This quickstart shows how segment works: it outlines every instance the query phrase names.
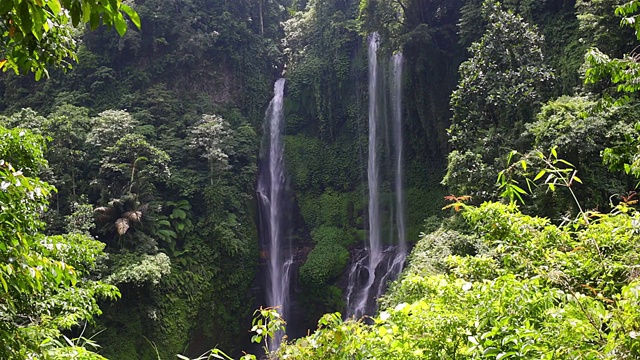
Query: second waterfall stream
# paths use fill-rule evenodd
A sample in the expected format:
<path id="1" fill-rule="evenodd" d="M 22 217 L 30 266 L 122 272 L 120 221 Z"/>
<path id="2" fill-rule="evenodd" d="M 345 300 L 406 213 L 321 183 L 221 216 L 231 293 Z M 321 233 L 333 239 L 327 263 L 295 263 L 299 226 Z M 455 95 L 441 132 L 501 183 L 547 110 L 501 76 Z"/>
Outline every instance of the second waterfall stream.
<path id="1" fill-rule="evenodd" d="M 380 38 L 376 32 L 368 37 L 369 109 L 368 113 L 369 135 L 367 171 L 368 201 L 368 234 L 364 249 L 353 254 L 349 270 L 346 294 L 346 316 L 358 318 L 376 313 L 376 300 L 384 293 L 389 281 L 395 280 L 400 274 L 407 254 L 404 194 L 404 178 L 402 120 L 402 53 L 397 53 L 391 56 L 389 73 L 391 78 L 390 90 L 379 84 L 385 84 L 383 68 L 378 62 L 378 50 Z M 396 230 L 394 235 L 383 238 L 382 223 L 381 184 L 383 175 L 381 173 L 384 144 L 392 148 L 390 156 L 392 162 L 391 166 L 394 200 L 388 207 L 396 209 L 391 216 Z M 391 97 L 391 109 L 387 109 L 385 98 L 389 92 Z M 392 128 L 391 141 L 387 132 L 388 128 Z"/>

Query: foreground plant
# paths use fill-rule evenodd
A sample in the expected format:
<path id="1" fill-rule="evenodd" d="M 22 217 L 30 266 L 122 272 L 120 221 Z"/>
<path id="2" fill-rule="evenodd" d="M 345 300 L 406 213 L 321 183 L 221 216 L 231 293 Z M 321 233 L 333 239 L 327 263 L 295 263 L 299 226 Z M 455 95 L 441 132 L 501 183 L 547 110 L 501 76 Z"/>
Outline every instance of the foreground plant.
<path id="1" fill-rule="evenodd" d="M 274 341 L 278 332 L 284 332 L 286 323 L 278 311 L 276 307 L 269 307 L 265 308 L 261 307 L 254 311 L 254 317 L 252 321 L 252 327 L 251 332 L 256 333 L 252 336 L 251 341 L 258 344 L 264 342 L 263 348 L 269 359 L 273 355 L 269 346 L 270 342 Z M 215 359 L 232 360 L 234 359 L 221 350 L 216 348 L 205 353 L 196 358 L 192 359 L 183 355 L 177 355 L 179 359 L 186 360 L 206 360 Z M 255 360 L 258 358 L 254 355 L 245 353 L 239 360 Z"/>
<path id="2" fill-rule="evenodd" d="M 75 233 L 56 236 L 45 236 L 42 232 L 44 225 L 40 217 L 47 207 L 49 194 L 55 190 L 52 186 L 30 175 L 34 174 L 46 165 L 43 155 L 43 139 L 25 130 L 18 129 L 10 130 L 0 127 L 0 134 L 4 141 L 0 145 L 0 246 L 0 359 L 65 358 L 68 353 L 83 353 L 82 359 L 102 358 L 82 345 L 91 343 L 70 341 L 62 334 L 62 330 L 71 330 L 81 322 L 92 320 L 94 316 L 101 314 L 97 302 L 99 298 L 115 299 L 120 295 L 116 287 L 91 279 L 91 272 L 98 258 L 102 256 L 103 244 L 82 233 Z"/>

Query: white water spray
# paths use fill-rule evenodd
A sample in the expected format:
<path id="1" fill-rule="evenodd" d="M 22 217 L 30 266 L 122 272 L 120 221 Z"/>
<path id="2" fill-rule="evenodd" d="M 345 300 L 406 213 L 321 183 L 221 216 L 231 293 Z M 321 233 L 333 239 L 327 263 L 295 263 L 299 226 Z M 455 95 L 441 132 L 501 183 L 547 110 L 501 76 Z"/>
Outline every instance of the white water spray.
<path id="1" fill-rule="evenodd" d="M 403 57 L 401 51 L 392 56 L 392 80 L 393 85 L 392 92 L 392 105 L 393 113 L 392 115 L 394 144 L 395 176 L 396 224 L 398 239 L 398 256 L 402 257 L 401 261 L 403 261 L 407 254 L 405 213 L 404 178 L 403 144 L 402 123 L 402 73 Z"/>
<path id="2" fill-rule="evenodd" d="M 285 182 L 284 165 L 284 150 L 282 138 L 283 114 L 283 103 L 285 79 L 278 79 L 274 87 L 274 96 L 269 105 L 266 115 L 265 133 L 268 129 L 269 140 L 268 153 L 268 171 L 262 171 L 258 182 L 259 200 L 265 213 L 266 223 L 268 227 L 268 272 L 267 305 L 271 307 L 277 307 L 280 314 L 286 319 L 288 315 L 289 305 L 290 271 L 292 260 L 289 244 L 285 242 L 284 219 L 283 207 Z M 279 331 L 272 340 L 270 346 L 271 350 L 277 350 L 284 334 Z"/>
<path id="3" fill-rule="evenodd" d="M 378 71 L 377 54 L 379 39 L 378 33 L 374 33 L 369 36 L 368 50 L 369 100 L 369 139 L 367 172 L 368 186 L 368 203 L 369 227 L 368 242 L 366 247 L 367 253 L 366 279 L 361 288 L 355 289 L 356 284 L 349 284 L 353 288 L 348 292 L 347 315 L 358 318 L 366 314 L 367 303 L 370 298 L 370 293 L 375 281 L 375 271 L 381 259 L 382 251 L 381 243 L 379 189 L 379 169 L 377 136 L 378 138 Z M 350 275 L 350 280 L 359 281 L 359 273 L 363 268 L 356 266 Z M 352 295 L 354 290 L 358 290 L 355 297 Z M 357 265 L 362 265 L 362 257 Z"/>
<path id="4" fill-rule="evenodd" d="M 372 314 L 376 307 L 375 300 L 383 294 L 389 282 L 397 278 L 401 273 L 408 250 L 406 239 L 404 180 L 403 137 L 402 130 L 402 70 L 403 58 L 401 53 L 397 53 L 391 57 L 389 72 L 390 78 L 390 108 L 388 112 L 386 102 L 380 99 L 380 93 L 378 89 L 380 71 L 377 59 L 379 38 L 377 32 L 369 36 L 368 60 L 369 72 L 369 148 L 367 174 L 368 188 L 369 232 L 365 250 L 356 253 L 349 269 L 348 285 L 346 290 L 347 316 L 359 318 L 366 314 Z M 392 149 L 391 155 L 395 201 L 390 216 L 396 231 L 389 234 L 390 238 L 397 238 L 396 245 L 382 245 L 380 190 L 381 183 L 380 164 L 380 148 L 381 140 L 385 140 L 386 148 Z M 387 124 L 391 126 L 381 126 Z"/>

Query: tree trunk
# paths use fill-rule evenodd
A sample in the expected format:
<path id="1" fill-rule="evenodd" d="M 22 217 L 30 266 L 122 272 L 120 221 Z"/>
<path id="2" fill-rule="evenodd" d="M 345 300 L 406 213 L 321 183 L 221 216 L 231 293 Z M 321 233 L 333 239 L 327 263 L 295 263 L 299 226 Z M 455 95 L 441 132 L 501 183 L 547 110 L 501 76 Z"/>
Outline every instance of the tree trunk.
<path id="1" fill-rule="evenodd" d="M 264 33 L 264 29 L 263 10 L 263 1 L 265 0 L 258 0 L 259 2 L 259 8 L 260 26 L 260 34 L 263 35 Z"/>
<path id="2" fill-rule="evenodd" d="M 209 160 L 210 174 L 210 184 L 212 187 L 214 183 L 213 178 L 214 173 L 213 168 L 213 161 L 211 160 Z"/>

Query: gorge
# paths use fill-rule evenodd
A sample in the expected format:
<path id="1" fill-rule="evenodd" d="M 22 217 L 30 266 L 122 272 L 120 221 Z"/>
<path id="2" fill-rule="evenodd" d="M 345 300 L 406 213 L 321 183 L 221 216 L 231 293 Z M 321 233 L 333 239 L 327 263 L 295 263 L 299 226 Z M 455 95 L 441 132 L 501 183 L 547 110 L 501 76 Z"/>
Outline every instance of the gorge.
<path id="1" fill-rule="evenodd" d="M 237 358 L 268 346 L 265 356 L 298 359 L 331 358 L 393 358 L 394 351 L 409 359 L 526 355 L 558 348 L 559 359 L 592 347 L 605 358 L 635 355 L 629 334 L 637 328 L 618 319 L 635 319 L 636 242 L 634 196 L 637 180 L 637 101 L 634 27 L 620 25 L 620 14 L 635 20 L 633 9 L 615 11 L 613 0 L 590 1 L 364 0 L 175 1 L 143 0 L 115 10 L 117 27 L 94 27 L 97 15 L 87 12 L 75 20 L 89 27 L 75 33 L 60 28 L 39 40 L 6 23 L 7 45 L 23 38 L 52 52 L 49 41 L 62 40 L 80 60 L 65 72 L 48 62 L 40 80 L 8 72 L 0 77 L 0 172 L 4 207 L 0 213 L 13 221 L 0 223 L 5 241 L 0 246 L 0 319 L 0 358 L 18 358 L 30 350 L 50 356 L 71 340 L 84 345 L 83 337 L 101 345 L 93 351 L 109 359 L 196 358 L 215 347 Z M 262 329 L 260 309 L 274 309 L 286 322 L 286 331 Z M 517 348 L 501 336 L 522 335 L 521 345 L 533 341 L 540 347 Z M 60 260 L 79 272 L 40 271 Z M 14 267 L 15 259 L 42 259 L 42 265 Z M 46 52 L 20 63 L 37 65 Z M 567 323 L 584 324 L 571 333 Z M 0 60 L 6 71 L 13 63 Z"/>

